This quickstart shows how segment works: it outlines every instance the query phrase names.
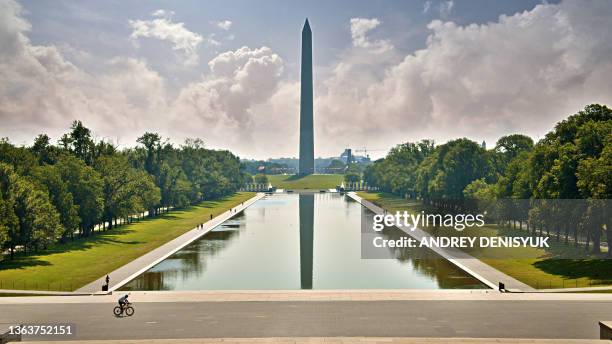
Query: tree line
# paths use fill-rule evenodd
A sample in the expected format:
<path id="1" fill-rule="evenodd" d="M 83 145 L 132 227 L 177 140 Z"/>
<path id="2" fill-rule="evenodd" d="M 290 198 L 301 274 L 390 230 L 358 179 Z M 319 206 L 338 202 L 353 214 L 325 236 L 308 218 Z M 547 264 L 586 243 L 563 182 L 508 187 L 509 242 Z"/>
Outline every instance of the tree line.
<path id="1" fill-rule="evenodd" d="M 17 249 L 25 252 L 43 249 L 56 242 L 63 243 L 77 236 L 84 237 L 92 235 L 95 230 L 110 230 L 119 223 L 156 215 L 165 209 L 185 207 L 209 199 L 215 199 L 233 193 L 250 177 L 241 170 L 240 160 L 230 152 L 206 149 L 201 139 L 187 139 L 179 148 L 155 133 L 148 132 L 137 138 L 137 147 L 120 150 L 114 145 L 105 141 L 95 141 L 90 130 L 79 121 L 75 121 L 55 146 L 46 134 L 39 135 L 31 146 L 15 146 L 6 138 L 0 140 L 0 245 L 2 251 L 9 250 L 12 258 Z"/>
<path id="2" fill-rule="evenodd" d="M 586 239 L 586 249 L 592 241 L 592 252 L 599 253 L 601 240 L 607 240 L 608 247 L 612 247 L 612 228 L 609 199 L 612 195 L 612 110 L 604 105 L 593 104 L 587 106 L 581 111 L 560 122 L 536 144 L 529 136 L 517 134 L 501 137 L 493 148 L 488 150 L 482 145 L 465 138 L 456 139 L 437 146 L 430 140 L 401 144 L 393 148 L 386 157 L 375 162 L 364 171 L 364 180 L 370 185 L 377 185 L 381 190 L 408 198 L 421 199 L 425 203 L 452 212 L 472 207 L 475 201 L 487 201 L 496 204 L 495 215 L 502 222 L 530 230 L 556 234 L 558 241 L 562 235 L 567 243 L 571 237 L 577 246 L 579 234 Z M 555 200 L 583 200 L 580 202 L 560 202 Z M 514 202 L 498 202 L 501 200 L 517 200 Z"/>

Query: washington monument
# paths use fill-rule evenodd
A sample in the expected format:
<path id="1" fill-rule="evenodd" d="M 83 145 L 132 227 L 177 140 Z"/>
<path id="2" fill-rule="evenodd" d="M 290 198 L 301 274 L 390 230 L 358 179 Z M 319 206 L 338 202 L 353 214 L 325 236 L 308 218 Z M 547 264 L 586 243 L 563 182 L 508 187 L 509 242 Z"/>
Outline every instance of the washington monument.
<path id="1" fill-rule="evenodd" d="M 314 148 L 313 125 L 313 84 L 312 61 L 312 34 L 308 19 L 306 19 L 302 32 L 301 69 L 301 87 L 300 110 L 300 142 L 299 147 L 300 151 L 299 158 L 299 175 L 309 175 L 314 173 Z"/>

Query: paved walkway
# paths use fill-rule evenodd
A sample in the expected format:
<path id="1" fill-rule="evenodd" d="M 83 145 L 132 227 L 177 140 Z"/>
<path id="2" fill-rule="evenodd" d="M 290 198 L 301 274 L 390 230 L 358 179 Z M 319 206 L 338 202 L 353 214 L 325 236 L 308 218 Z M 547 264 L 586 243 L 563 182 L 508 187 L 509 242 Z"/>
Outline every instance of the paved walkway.
<path id="1" fill-rule="evenodd" d="M 521 301 L 555 301 L 559 302 L 572 301 L 588 301 L 612 303 L 612 293 L 501 293 L 489 290 L 306 290 L 230 291 L 131 291 L 130 299 L 136 303 L 179 303 L 202 302 L 269 302 L 298 301 L 303 302 L 326 301 L 504 301 L 508 302 Z M 0 297 L 0 307 L 7 305 L 67 304 L 115 304 L 118 297 L 114 295 L 93 295 L 89 294 L 85 296 L 72 296 Z"/>
<path id="2" fill-rule="evenodd" d="M 432 250 L 452 263 L 493 289 L 498 289 L 498 282 L 503 282 L 508 290 L 515 291 L 535 291 L 535 289 L 492 267 L 464 252 L 458 249 L 450 248 L 431 247 Z M 360 197 L 353 192 L 349 192 L 347 195 L 375 213 L 380 214 L 384 214 L 384 209 Z M 413 231 L 403 231 L 419 241 L 424 238 L 431 237 L 429 233 L 417 228 Z"/>
<path id="3" fill-rule="evenodd" d="M 265 193 L 259 193 L 242 204 L 219 215 L 204 224 L 203 228 L 195 228 L 151 251 L 123 266 L 113 271 L 108 274 L 111 280 L 110 292 L 115 290 L 127 283 L 132 279 L 160 262 L 210 231 L 222 223 L 227 220 L 265 196 Z M 97 280 L 77 290 L 77 292 L 93 293 L 101 291 L 101 287 L 105 284 L 105 275 Z"/>
<path id="4" fill-rule="evenodd" d="M 524 339 L 508 339 L 486 338 L 479 339 L 459 338 L 423 338 L 359 337 L 278 337 L 274 338 L 218 338 L 208 339 L 204 338 L 194 339 L 158 339 L 136 340 L 103 340 L 81 341 L 68 341 L 62 342 L 58 341 L 42 342 L 44 341 L 28 342 L 21 343 L 40 344 L 74 344 L 78 343 L 87 344 L 143 344 L 147 343 L 158 344 L 242 344 L 246 343 L 269 344 L 301 344 L 324 343 L 349 344 L 603 344 L 610 343 L 610 341 L 592 340 L 562 340 L 556 339 L 552 340 Z"/>
<path id="5" fill-rule="evenodd" d="M 59 323 L 74 324 L 74 336 L 70 338 L 24 338 L 24 340 L 42 339 L 52 340 L 149 339 L 311 337 L 386 337 L 485 338 L 599 339 L 599 321 L 609 320 L 612 313 L 612 301 L 476 301 L 472 300 L 460 301 L 435 300 L 419 301 L 327 301 L 291 302 L 140 302 L 136 296 L 134 300 L 135 315 L 130 317 L 114 317 L 111 310 L 117 303 L 9 304 L 0 304 L 0 324 L 34 324 Z"/>

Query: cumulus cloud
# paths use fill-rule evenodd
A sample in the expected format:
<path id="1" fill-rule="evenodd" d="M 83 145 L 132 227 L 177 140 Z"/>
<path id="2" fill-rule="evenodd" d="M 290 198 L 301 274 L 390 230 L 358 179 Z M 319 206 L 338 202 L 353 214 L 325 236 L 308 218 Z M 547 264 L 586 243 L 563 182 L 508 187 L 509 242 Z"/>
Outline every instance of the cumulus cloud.
<path id="1" fill-rule="evenodd" d="M 216 22 L 216 26 L 220 28 L 221 29 L 226 30 L 226 31 L 230 29 L 232 25 L 232 21 L 228 20 L 224 20 Z"/>
<path id="2" fill-rule="evenodd" d="M 130 37 L 134 40 L 142 37 L 149 38 L 153 38 L 172 43 L 174 51 L 180 51 L 184 56 L 184 65 L 193 65 L 197 64 L 199 60 L 198 49 L 204 38 L 197 33 L 188 30 L 182 22 L 173 22 L 170 16 L 174 12 L 169 12 L 161 9 L 156 11 L 152 15 L 157 18 L 150 20 L 130 20 L 129 25 L 133 30 Z"/>
<path id="3" fill-rule="evenodd" d="M 0 135 L 19 140 L 34 137 L 37 133 L 45 132 L 56 137 L 75 119 L 81 119 L 103 136 L 130 138 L 133 126 L 141 126 L 150 118 L 150 114 L 165 103 L 165 87 L 162 78 L 142 61 L 134 59 L 116 58 L 110 61 L 103 67 L 104 71 L 101 75 L 94 75 L 80 69 L 65 59 L 59 49 L 54 46 L 33 45 L 25 34 L 30 25 L 21 16 L 21 8 L 17 3 L 5 1 L 0 4 L 0 12 L 2 16 L 0 31 L 0 43 L 3 47 L 0 53 L 0 120 L 2 131 Z"/>
<path id="4" fill-rule="evenodd" d="M 612 27 L 612 10 L 607 1 L 564 1 L 559 4 L 546 4 L 484 24 L 460 25 L 437 19 L 428 24 L 429 36 L 424 47 L 410 54 L 401 54 L 385 39 L 371 39 L 371 31 L 383 25 L 378 19 L 353 18 L 350 23 L 353 45 L 341 54 L 333 65 L 315 69 L 315 151 L 318 156 L 337 154 L 345 147 L 387 148 L 400 142 L 431 138 L 441 141 L 462 136 L 493 143 L 500 135 L 519 132 L 536 137 L 545 133 L 559 120 L 593 102 L 612 104 L 612 42 L 608 37 Z M 284 60 L 270 48 L 241 48 L 220 53 L 208 62 L 209 72 L 188 84 L 171 88 L 166 79 L 140 58 L 116 57 L 106 61 L 94 71 L 74 66 L 64 54 L 80 54 L 76 48 L 32 44 L 27 35 L 31 25 L 24 19 L 19 4 L 2 0 L 0 9 L 0 136 L 7 136 L 19 143 L 30 142 L 39 132 L 47 132 L 57 139 L 73 119 L 80 119 L 100 137 L 119 138 L 121 143 L 134 144 L 136 137 L 146 131 L 156 131 L 179 142 L 186 137 L 202 137 L 210 147 L 230 149 L 244 156 L 266 157 L 297 154 L 299 101 L 299 81 L 286 78 Z M 154 18 L 170 20 L 171 13 L 159 11 Z M 390 47 L 381 54 L 382 41 Z"/>
<path id="5" fill-rule="evenodd" d="M 388 40 L 372 40 L 367 37 L 367 33 L 379 26 L 382 23 L 376 18 L 350 18 L 350 28 L 353 46 L 363 48 L 372 48 L 379 51 L 383 52 L 388 50 L 392 47 Z"/>
<path id="6" fill-rule="evenodd" d="M 32 140 L 38 133 L 45 132 L 56 138 L 66 131 L 71 122 L 76 119 L 82 120 L 98 137 L 133 145 L 137 136 L 146 131 L 156 131 L 178 142 L 187 137 L 203 137 L 209 146 L 254 154 L 273 151 L 283 137 L 285 126 L 295 122 L 290 117 L 295 117 L 298 89 L 293 82 L 282 82 L 283 60 L 268 47 L 253 49 L 245 47 L 219 54 L 209 62 L 210 73 L 176 90 L 168 89 L 166 80 L 142 59 L 123 57 L 109 59 L 96 73 L 85 71 L 70 63 L 57 47 L 33 45 L 26 34 L 31 25 L 22 17 L 21 8 L 16 2 L 0 2 L 0 43 L 3 47 L 0 54 L 0 136 L 8 136 L 19 143 Z M 264 128 L 273 128 L 273 134 L 259 136 Z"/>
<path id="7" fill-rule="evenodd" d="M 497 22 L 463 26 L 437 20 L 427 25 L 430 32 L 426 47 L 406 56 L 398 63 L 381 63 L 377 69 L 385 71 L 372 79 L 357 80 L 351 63 L 339 62 L 328 80 L 326 91 L 315 104 L 321 121 L 320 145 L 324 147 L 335 141 L 351 142 L 353 136 L 371 145 L 387 147 L 395 143 L 429 137 L 442 141 L 451 138 L 466 136 L 478 140 L 493 142 L 501 135 L 514 132 L 522 132 L 536 137 L 546 132 L 559 120 L 593 102 L 612 104 L 612 61 L 609 57 L 612 52 L 612 43 L 605 33 L 612 31 L 612 9 L 606 1 L 565 1 L 560 4 L 541 4 L 531 10 L 508 16 L 501 16 Z M 368 26 L 376 27 L 375 21 Z"/>
<path id="8" fill-rule="evenodd" d="M 183 88 L 173 105 L 175 116 L 176 127 L 185 132 L 187 136 L 197 134 L 191 129 L 205 127 L 215 130 L 208 130 L 208 137 L 215 136 L 212 140 L 226 141 L 232 138 L 244 144 L 248 144 L 253 138 L 252 126 L 258 122 L 256 118 L 258 114 L 253 112 L 253 106 L 269 101 L 277 90 L 280 83 L 284 64 L 281 58 L 268 47 L 253 49 L 242 47 L 236 50 L 224 52 L 215 57 L 208 64 L 212 73 L 197 82 L 192 83 Z M 200 123 L 200 126 L 184 126 L 179 123 Z M 266 121 L 265 117 L 260 119 L 262 121 Z"/>

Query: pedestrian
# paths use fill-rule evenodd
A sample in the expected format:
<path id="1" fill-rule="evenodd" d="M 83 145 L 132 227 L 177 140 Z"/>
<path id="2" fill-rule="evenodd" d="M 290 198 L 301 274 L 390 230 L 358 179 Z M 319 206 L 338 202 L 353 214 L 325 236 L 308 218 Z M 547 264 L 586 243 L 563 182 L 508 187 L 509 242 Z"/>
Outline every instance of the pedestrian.
<path id="1" fill-rule="evenodd" d="M 213 219 L 213 215 L 211 213 L 210 215 L 210 219 L 212 220 Z"/>
<path id="2" fill-rule="evenodd" d="M 107 274 L 105 279 L 107 286 L 109 283 L 110 279 L 109 275 L 108 276 Z"/>

